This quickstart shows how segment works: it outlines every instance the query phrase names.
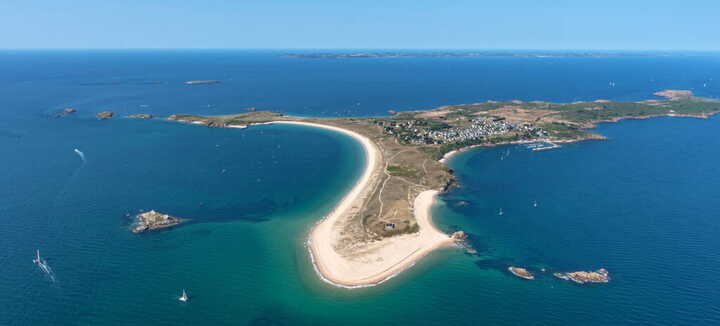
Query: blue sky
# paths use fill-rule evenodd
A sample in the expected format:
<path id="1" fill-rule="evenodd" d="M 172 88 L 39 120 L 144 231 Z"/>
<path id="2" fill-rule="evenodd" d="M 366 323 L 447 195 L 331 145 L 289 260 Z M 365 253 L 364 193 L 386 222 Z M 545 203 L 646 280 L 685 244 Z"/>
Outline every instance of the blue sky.
<path id="1" fill-rule="evenodd" d="M 233 1 L 209 0 L 117 0 L 113 1 L 81 0 L 1 0 L 0 5 L 0 48 L 450 48 L 485 49 L 595 49 L 664 50 L 720 50 L 720 1 L 693 0 L 675 1 L 624 0 L 582 1 L 515 0 L 497 1 L 473 0 L 399 1 L 311 0 L 280 1 L 266 0 Z"/>

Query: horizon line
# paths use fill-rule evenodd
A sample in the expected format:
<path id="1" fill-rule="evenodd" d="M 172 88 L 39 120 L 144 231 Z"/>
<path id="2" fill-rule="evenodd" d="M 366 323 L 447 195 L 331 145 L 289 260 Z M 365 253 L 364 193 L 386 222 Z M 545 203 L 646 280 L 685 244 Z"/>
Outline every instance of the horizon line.
<path id="1" fill-rule="evenodd" d="M 612 52 L 704 52 L 712 53 L 715 52 L 720 52 L 720 49 L 648 49 L 596 48 L 548 48 L 544 49 L 540 48 L 438 48 L 413 48 L 409 47 L 405 48 L 365 48 L 359 47 L 355 48 L 329 47 L 291 47 L 287 48 L 275 47 L 258 48 L 208 47 L 204 48 L 182 47 L 156 47 L 110 48 L 98 47 L 100 48 L 82 47 L 54 48 L 30 47 L 24 48 L 0 48 L 0 51 L 39 51 L 62 50 L 72 51 L 73 50 L 88 50 L 101 51 L 106 50 L 110 51 L 127 50 L 213 50 L 246 50 L 251 51 L 255 50 L 276 51 L 480 51 L 484 52 L 489 51 L 546 51 L 551 52 L 568 51 L 572 52 L 583 51 Z"/>

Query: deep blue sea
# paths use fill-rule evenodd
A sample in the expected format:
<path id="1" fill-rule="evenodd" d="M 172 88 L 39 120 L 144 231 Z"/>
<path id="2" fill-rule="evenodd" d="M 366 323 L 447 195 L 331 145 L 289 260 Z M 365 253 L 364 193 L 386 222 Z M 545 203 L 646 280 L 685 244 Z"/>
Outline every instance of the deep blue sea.
<path id="1" fill-rule="evenodd" d="M 471 57 L 348 59 L 295 59 L 278 56 L 283 51 L 4 51 L 0 52 L 0 267 L 0 325 L 648 325 L 720 325 L 720 119 L 660 118 L 599 125 L 597 131 L 609 140 L 567 144 L 555 151 L 533 152 L 519 145 L 464 151 L 449 162 L 462 185 L 443 196 L 433 210 L 435 223 L 443 230 L 465 229 L 479 253 L 471 256 L 456 248 L 433 253 L 419 264 L 379 287 L 351 290 L 334 288 L 317 279 L 303 244 L 311 226 L 328 213 L 359 176 L 364 158 L 360 145 L 343 135 L 302 126 L 274 125 L 245 129 L 215 129 L 156 120 L 125 119 L 127 114 L 148 113 L 163 117 L 174 113 L 216 114 L 235 113 L 251 107 L 304 116 L 384 116 L 388 110 L 427 109 L 442 105 L 513 99 L 567 102 L 598 99 L 642 100 L 663 89 L 690 89 L 700 96 L 720 98 L 720 55 L 580 58 Z M 129 230 L 132 214 L 151 209 L 190 219 L 186 225 L 160 232 L 135 236 Z M 613 280 L 609 284 L 582 286 L 553 278 L 551 272 L 598 269 L 607 267 Z M 538 274 L 536 281 L 521 280 L 505 272 L 507 265 L 525 266 Z M 53 271 L 52 278 L 31 262 L 38 248 Z M 220 84 L 187 86 L 184 80 L 220 79 Z M 53 119 L 52 115 L 69 106 L 79 110 L 74 116 Z M 115 118 L 99 122 L 93 115 L 106 109 L 118 113 Z M 184 287 L 192 298 L 188 304 L 175 300 Z"/>

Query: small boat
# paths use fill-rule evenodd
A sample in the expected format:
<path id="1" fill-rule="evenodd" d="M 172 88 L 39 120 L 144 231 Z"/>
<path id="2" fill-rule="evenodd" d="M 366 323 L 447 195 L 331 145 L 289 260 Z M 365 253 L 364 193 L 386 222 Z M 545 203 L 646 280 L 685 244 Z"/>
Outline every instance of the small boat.
<path id="1" fill-rule="evenodd" d="M 537 207 L 538 205 L 537 201 L 533 201 L 533 207 Z"/>
<path id="2" fill-rule="evenodd" d="M 33 259 L 33 263 L 38 264 L 42 264 L 42 261 L 40 255 L 39 250 L 40 249 L 36 250 L 36 257 L 37 258 Z"/>
<path id="3" fill-rule="evenodd" d="M 501 207 L 498 213 L 499 216 L 502 216 L 504 213 Z"/>
<path id="4" fill-rule="evenodd" d="M 182 296 L 178 298 L 179 301 L 186 302 L 190 299 L 189 298 L 186 293 L 185 289 L 183 289 L 182 294 Z"/>

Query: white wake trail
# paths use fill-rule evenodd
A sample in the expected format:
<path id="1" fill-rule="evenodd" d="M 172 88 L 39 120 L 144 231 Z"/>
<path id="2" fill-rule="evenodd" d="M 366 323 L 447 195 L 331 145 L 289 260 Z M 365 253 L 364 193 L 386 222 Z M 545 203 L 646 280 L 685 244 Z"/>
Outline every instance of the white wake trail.
<path id="1" fill-rule="evenodd" d="M 55 280 L 56 281 L 55 275 L 52 269 L 49 265 L 46 260 L 41 260 L 36 263 L 42 272 L 44 272 L 54 284 Z"/>
<path id="2" fill-rule="evenodd" d="M 86 159 L 84 153 L 78 149 L 76 147 L 74 150 L 80 157 L 84 164 L 85 162 L 86 164 Z"/>

